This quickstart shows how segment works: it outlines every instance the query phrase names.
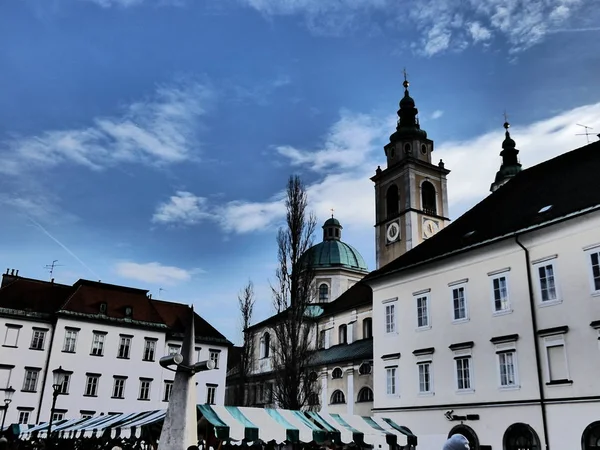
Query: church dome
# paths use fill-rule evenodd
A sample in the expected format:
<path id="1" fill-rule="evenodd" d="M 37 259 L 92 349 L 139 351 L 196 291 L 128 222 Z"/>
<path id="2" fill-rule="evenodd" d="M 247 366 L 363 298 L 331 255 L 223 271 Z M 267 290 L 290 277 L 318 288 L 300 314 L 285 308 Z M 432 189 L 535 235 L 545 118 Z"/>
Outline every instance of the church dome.
<path id="1" fill-rule="evenodd" d="M 368 272 L 368 268 L 361 254 L 352 246 L 341 241 L 341 233 L 342 227 L 339 221 L 332 216 L 323 224 L 323 241 L 309 249 L 306 253 L 312 255 L 313 269 L 342 268 L 364 272 Z"/>

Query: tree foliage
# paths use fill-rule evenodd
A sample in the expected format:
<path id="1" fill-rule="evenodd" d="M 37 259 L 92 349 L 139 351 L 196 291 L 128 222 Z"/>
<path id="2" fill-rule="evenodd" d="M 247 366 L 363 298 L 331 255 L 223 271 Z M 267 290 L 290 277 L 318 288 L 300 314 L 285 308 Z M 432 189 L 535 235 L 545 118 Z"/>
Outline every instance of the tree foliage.
<path id="1" fill-rule="evenodd" d="M 243 341 L 240 358 L 238 377 L 237 384 L 236 382 L 234 405 L 248 406 L 249 402 L 248 396 L 245 393 L 247 383 L 254 367 L 254 360 L 255 342 L 254 337 L 251 333 L 247 332 L 247 327 L 251 326 L 255 301 L 253 282 L 249 280 L 247 284 L 238 295 L 238 302 L 241 315 L 241 325 L 243 337 Z"/>

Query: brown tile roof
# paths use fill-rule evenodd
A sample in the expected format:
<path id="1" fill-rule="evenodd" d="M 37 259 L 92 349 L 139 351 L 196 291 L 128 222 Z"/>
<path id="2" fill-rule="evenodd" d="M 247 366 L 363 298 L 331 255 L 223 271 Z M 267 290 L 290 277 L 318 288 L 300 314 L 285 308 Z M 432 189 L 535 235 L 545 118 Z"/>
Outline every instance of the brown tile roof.
<path id="1" fill-rule="evenodd" d="M 74 285 L 75 291 L 61 310 L 88 315 L 96 315 L 100 314 L 100 305 L 105 302 L 107 306 L 106 316 L 117 319 L 126 319 L 125 309 L 130 306 L 132 310 L 131 320 L 142 322 L 162 324 L 163 320 L 154 307 L 151 300 L 147 296 L 148 291 L 139 289 L 121 286 L 86 280 L 79 280 Z"/>
<path id="2" fill-rule="evenodd" d="M 362 280 L 367 282 L 371 280 L 478 247 L 503 239 L 513 237 L 519 233 L 563 220 L 574 215 L 581 214 L 600 206 L 600 192 L 597 181 L 600 170 L 600 142 L 595 142 L 522 171 L 504 185 L 484 199 L 434 236 L 388 264 L 373 272 Z M 546 206 L 552 206 L 546 211 L 540 211 Z"/>
<path id="3" fill-rule="evenodd" d="M 25 312 L 32 312 L 44 314 L 53 314 L 65 303 L 74 290 L 72 286 L 21 277 L 7 277 L 6 274 L 3 278 L 2 287 L 0 290 L 0 307 Z"/>
<path id="4" fill-rule="evenodd" d="M 162 300 L 150 300 L 165 324 L 169 327 L 170 331 L 175 335 L 181 335 L 185 330 L 185 325 L 189 312 L 189 306 L 184 304 L 171 302 Z M 233 345 L 220 332 L 199 315 L 195 312 L 195 320 L 194 324 L 195 328 L 196 338 L 205 341 L 213 341 L 216 343 L 221 343 L 227 345 Z"/>
<path id="5" fill-rule="evenodd" d="M 332 315 L 341 312 L 353 309 L 359 306 L 372 304 L 373 298 L 373 293 L 371 287 L 361 281 L 359 281 L 352 286 L 336 299 L 329 303 L 319 305 L 323 307 L 324 312 L 319 316 L 322 317 Z"/>

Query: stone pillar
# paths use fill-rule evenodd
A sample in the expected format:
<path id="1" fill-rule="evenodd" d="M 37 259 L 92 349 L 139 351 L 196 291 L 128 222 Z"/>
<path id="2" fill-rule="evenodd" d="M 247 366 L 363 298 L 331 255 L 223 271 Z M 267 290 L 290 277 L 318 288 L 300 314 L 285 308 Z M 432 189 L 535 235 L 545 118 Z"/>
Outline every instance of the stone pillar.
<path id="1" fill-rule="evenodd" d="M 354 388 L 354 370 L 353 366 L 346 369 L 347 383 L 347 396 L 346 400 L 347 404 L 347 413 L 351 415 L 354 414 L 354 405 L 355 401 Z"/>
<path id="2" fill-rule="evenodd" d="M 198 445 L 197 428 L 196 386 L 194 374 L 180 365 L 177 369 L 167 411 L 160 436 L 158 450 L 187 450 L 189 446 Z M 192 307 L 190 311 L 190 316 L 183 342 L 181 352 L 183 359 L 182 365 L 189 367 L 195 363 L 194 356 L 195 341 L 194 312 Z"/>
<path id="3" fill-rule="evenodd" d="M 326 367 L 321 373 L 321 412 L 328 412 L 328 406 L 329 402 L 327 384 L 328 386 L 328 372 Z"/>

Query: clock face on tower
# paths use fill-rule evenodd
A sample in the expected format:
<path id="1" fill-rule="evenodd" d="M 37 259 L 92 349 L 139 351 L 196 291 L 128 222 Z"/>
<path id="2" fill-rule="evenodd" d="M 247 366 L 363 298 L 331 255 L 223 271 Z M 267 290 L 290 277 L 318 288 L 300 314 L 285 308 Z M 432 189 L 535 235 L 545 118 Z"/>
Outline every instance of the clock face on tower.
<path id="1" fill-rule="evenodd" d="M 438 222 L 428 219 L 423 221 L 423 237 L 426 239 L 432 236 L 439 231 L 439 226 Z"/>
<path id="2" fill-rule="evenodd" d="M 398 240 L 400 235 L 400 227 L 398 222 L 396 221 L 391 223 L 387 225 L 386 232 L 386 239 L 389 244 Z"/>

